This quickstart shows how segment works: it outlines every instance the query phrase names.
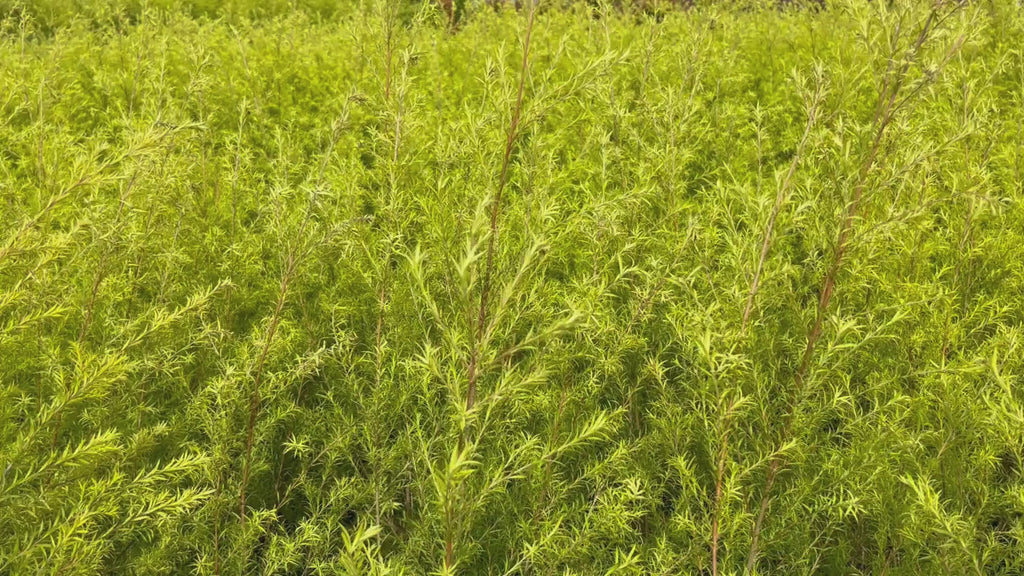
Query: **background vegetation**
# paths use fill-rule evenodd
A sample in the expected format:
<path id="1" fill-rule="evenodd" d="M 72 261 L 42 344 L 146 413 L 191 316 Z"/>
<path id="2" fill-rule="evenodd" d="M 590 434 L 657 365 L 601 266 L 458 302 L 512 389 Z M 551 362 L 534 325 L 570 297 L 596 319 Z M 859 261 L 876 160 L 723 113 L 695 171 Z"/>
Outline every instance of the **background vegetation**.
<path id="1" fill-rule="evenodd" d="M 1021 574 L 1024 570 L 1024 210 L 1024 16 L 1016 2 L 830 2 L 824 10 L 772 5 L 543 4 L 536 10 L 468 3 L 451 23 L 441 3 L 335 2 L 0 0 L 0 339 L 0 574 Z"/>

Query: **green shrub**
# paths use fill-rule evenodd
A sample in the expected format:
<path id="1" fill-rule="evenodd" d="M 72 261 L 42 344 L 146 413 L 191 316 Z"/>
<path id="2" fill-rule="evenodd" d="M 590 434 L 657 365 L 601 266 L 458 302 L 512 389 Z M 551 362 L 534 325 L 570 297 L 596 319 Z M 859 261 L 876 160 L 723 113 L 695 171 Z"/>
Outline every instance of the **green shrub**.
<path id="1" fill-rule="evenodd" d="M 490 9 L 472 2 L 453 27 L 435 2 L 52 1 L 0 2 L 0 314 L 0 574 L 1020 574 L 1024 569 L 1024 210 L 1024 16 L 1016 2 L 834 2 L 821 11 L 716 4 L 639 10 L 602 3 Z"/>

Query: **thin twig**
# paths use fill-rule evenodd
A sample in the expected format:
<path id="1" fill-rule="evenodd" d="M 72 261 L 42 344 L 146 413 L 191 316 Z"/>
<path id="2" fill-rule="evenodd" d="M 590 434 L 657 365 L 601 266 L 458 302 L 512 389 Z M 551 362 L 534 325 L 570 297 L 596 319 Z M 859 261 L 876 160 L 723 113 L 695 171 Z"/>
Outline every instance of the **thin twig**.
<path id="1" fill-rule="evenodd" d="M 803 156 L 808 138 L 817 120 L 818 110 L 822 99 L 823 85 L 820 78 L 808 112 L 808 117 L 803 134 L 784 178 L 779 187 L 772 210 L 767 223 L 757 266 L 749 291 L 742 319 L 742 332 L 746 331 L 749 319 L 754 307 L 755 299 L 760 286 L 760 282 L 765 263 L 770 249 L 777 217 L 789 193 L 795 172 Z"/>
<path id="2" fill-rule="evenodd" d="M 781 444 L 785 445 L 792 435 L 799 400 L 802 396 L 813 356 L 823 330 L 824 320 L 835 289 L 837 276 L 842 266 L 856 219 L 858 218 L 862 199 L 867 188 L 869 175 L 877 162 L 886 130 L 898 110 L 906 100 L 897 105 L 897 99 L 906 80 L 909 68 L 933 30 L 937 13 L 944 1 L 938 0 L 933 7 L 901 67 L 894 71 L 893 65 L 895 54 L 891 57 L 887 68 L 874 118 L 875 134 L 869 151 L 861 166 L 851 199 L 840 226 L 833 260 L 823 280 L 814 321 L 807 334 L 806 343 L 786 404 L 788 408 L 781 431 Z M 779 450 L 774 453 L 770 461 L 756 519 L 751 534 L 751 544 L 746 563 L 745 574 L 753 573 L 759 553 L 759 540 L 770 503 L 772 490 L 785 457 L 784 451 Z M 897 38 L 902 29 L 898 25 L 896 33 Z"/>
<path id="3" fill-rule="evenodd" d="M 535 1 L 531 1 L 524 41 L 523 56 L 516 100 L 507 136 L 502 165 L 496 194 L 491 203 L 490 218 L 490 232 L 488 240 L 487 255 L 476 325 L 477 324 L 468 371 L 468 383 L 466 405 L 467 410 L 471 410 L 475 404 L 477 381 L 477 364 L 485 328 L 487 306 L 494 266 L 494 256 L 496 248 L 502 195 L 507 184 L 511 156 L 519 131 L 522 106 L 526 80 L 528 72 L 530 40 L 537 10 Z"/>

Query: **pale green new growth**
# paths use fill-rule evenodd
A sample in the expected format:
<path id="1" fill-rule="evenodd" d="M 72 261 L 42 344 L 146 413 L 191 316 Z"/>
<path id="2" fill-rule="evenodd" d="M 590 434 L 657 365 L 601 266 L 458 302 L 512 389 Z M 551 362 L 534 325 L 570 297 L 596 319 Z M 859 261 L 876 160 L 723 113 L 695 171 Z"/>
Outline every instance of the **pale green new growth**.
<path id="1" fill-rule="evenodd" d="M 1018 575 L 1024 572 L 1024 11 L 1016 0 L 761 2 L 390 0 L 231 0 L 0 0 L 0 574 L 406 575 Z"/>

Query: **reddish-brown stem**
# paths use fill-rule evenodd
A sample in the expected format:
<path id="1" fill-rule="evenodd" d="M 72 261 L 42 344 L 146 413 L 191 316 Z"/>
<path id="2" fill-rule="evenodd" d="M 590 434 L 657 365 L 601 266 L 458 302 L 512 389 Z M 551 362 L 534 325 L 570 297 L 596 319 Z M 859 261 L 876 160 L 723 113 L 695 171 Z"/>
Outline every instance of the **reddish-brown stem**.
<path id="1" fill-rule="evenodd" d="M 568 384 L 566 383 L 563 387 L 559 404 L 555 417 L 548 445 L 548 451 L 552 449 L 558 437 L 560 426 L 568 398 Z M 535 509 L 533 518 L 534 524 L 538 524 L 541 507 L 544 506 L 548 498 L 548 492 L 552 470 L 552 459 L 548 458 L 545 463 L 544 473 L 538 505 Z"/>
<path id="2" fill-rule="evenodd" d="M 513 147 L 517 138 L 520 125 L 521 113 L 529 62 L 529 48 L 536 11 L 535 1 L 531 0 L 531 7 L 526 27 L 522 61 L 516 101 L 507 135 L 501 170 L 496 194 L 491 203 L 490 216 L 490 234 L 488 240 L 487 255 L 481 292 L 474 339 L 468 369 L 468 381 L 466 405 L 467 410 L 472 409 L 475 403 L 477 380 L 477 364 L 486 323 L 486 314 L 493 269 L 498 232 L 500 210 L 503 192 L 506 186 Z"/>
<path id="3" fill-rule="evenodd" d="M 529 49 L 536 12 L 536 0 L 530 0 L 530 11 L 528 15 L 523 45 L 523 53 L 516 98 L 506 139 L 501 169 L 496 194 L 490 205 L 489 232 L 486 261 L 477 314 L 475 330 L 471 330 L 471 348 L 467 371 L 466 411 L 472 410 L 475 405 L 479 372 L 479 360 L 486 327 L 486 314 L 494 264 L 494 256 L 496 249 L 502 196 L 508 180 L 508 174 L 513 148 L 519 132 L 525 85 L 529 67 Z M 449 570 L 454 566 L 455 558 L 454 534 L 447 528 L 445 538 L 445 569 Z M 465 444 L 466 440 L 464 432 L 459 439 L 460 451 Z M 445 523 L 450 527 L 452 519 L 448 518 Z"/>
<path id="4" fill-rule="evenodd" d="M 724 477 L 728 454 L 729 427 L 733 413 L 738 404 L 735 400 L 726 410 L 721 422 L 721 433 L 722 437 L 717 460 L 715 493 L 712 508 L 711 554 L 712 558 L 712 576 L 718 576 L 718 554 L 720 530 L 720 511 L 724 481 Z"/>
<path id="5" fill-rule="evenodd" d="M 451 28 L 454 26 L 455 20 L 455 11 L 454 0 L 439 0 L 439 2 L 447 20 L 448 27 Z"/>
<path id="6" fill-rule="evenodd" d="M 91 289 L 90 298 L 87 304 L 83 324 L 80 331 L 78 342 L 82 343 L 91 324 L 99 289 L 106 275 L 105 264 L 112 249 L 108 247 L 108 249 L 104 251 L 96 268 L 96 275 Z M 138 177 L 138 172 L 135 172 L 126 187 L 125 192 L 121 195 L 118 210 L 115 219 L 115 228 L 119 225 L 124 206 Z"/>
<path id="7" fill-rule="evenodd" d="M 385 101 L 390 100 L 391 91 L 393 60 L 393 10 L 392 5 L 389 1 L 385 20 L 385 57 L 386 61 L 385 80 Z"/>
<path id="8" fill-rule="evenodd" d="M 454 563 L 454 556 L 453 539 L 450 537 L 446 538 L 445 549 L 445 566 L 450 569 Z"/>
<path id="9" fill-rule="evenodd" d="M 720 505 L 722 493 L 725 464 L 727 456 L 728 436 L 728 432 L 724 431 L 717 466 L 715 493 L 713 507 L 711 544 L 712 562 L 712 575 L 717 576 L 718 572 L 718 543 L 719 539 Z"/>
<path id="10" fill-rule="evenodd" d="M 8 239 L 5 244 L 0 250 L 0 263 L 4 260 L 11 254 L 17 251 L 17 243 L 51 211 L 62 201 L 70 196 L 74 191 L 90 182 L 89 176 L 83 176 L 72 185 L 60 192 L 52 195 L 45 206 L 33 217 L 25 221 L 21 227 L 12 235 Z"/>
<path id="11" fill-rule="evenodd" d="M 105 272 L 106 252 L 101 257 L 96 270 L 96 275 L 90 291 L 90 297 L 86 307 L 83 323 L 80 329 L 78 340 L 79 345 L 83 342 L 86 334 L 91 324 L 92 318 L 99 289 L 105 277 Z"/>
<path id="12" fill-rule="evenodd" d="M 261 403 L 261 386 L 266 360 L 275 334 L 280 322 L 289 286 L 289 282 L 295 269 L 296 261 L 296 255 L 294 249 L 288 256 L 285 272 L 282 276 L 278 297 L 265 339 L 256 363 L 252 389 L 250 395 L 249 417 L 247 426 L 245 454 L 240 491 L 240 520 L 244 523 L 246 519 L 246 504 L 247 486 L 250 474 L 254 434 Z"/>
<path id="13" fill-rule="evenodd" d="M 877 156 L 886 121 L 880 124 L 873 144 L 861 173 L 861 177 L 840 228 L 835 256 L 824 278 L 817 306 L 815 319 L 807 335 L 805 348 L 797 370 L 794 375 L 794 386 L 790 388 L 787 405 L 789 410 L 785 418 L 781 436 L 783 444 L 789 439 L 796 411 L 796 404 L 802 393 L 812 358 L 823 329 L 824 319 L 834 291 L 836 279 L 848 245 L 848 239 L 859 210 L 859 206 L 866 185 L 864 179 Z M 772 488 L 782 463 L 783 455 L 777 452 L 770 461 L 758 513 L 752 533 L 751 546 L 747 564 L 746 573 L 751 573 L 757 561 L 759 538 L 767 512 Z"/>
<path id="14" fill-rule="evenodd" d="M 250 395 L 249 417 L 246 434 L 246 444 L 240 493 L 240 520 L 243 524 L 246 519 L 246 505 L 247 487 L 250 475 L 255 429 L 261 404 L 261 386 L 265 365 L 274 336 L 279 326 L 287 296 L 290 282 L 295 272 L 300 258 L 299 249 L 299 239 L 303 238 L 314 207 L 315 196 L 311 201 L 296 238 L 296 242 L 288 253 L 280 284 L 278 297 L 265 339 L 254 367 L 253 385 Z"/>
<path id="15" fill-rule="evenodd" d="M 896 99 L 900 93 L 912 60 L 908 57 L 897 71 L 892 70 L 893 59 L 891 58 L 885 75 L 874 119 L 875 132 L 871 146 L 859 172 L 851 200 L 847 207 L 839 229 L 834 257 L 823 280 L 814 321 L 808 332 L 804 351 L 794 377 L 794 385 L 790 388 L 786 405 L 788 409 L 781 431 L 781 445 L 785 444 L 791 437 L 796 414 L 816 347 L 823 330 L 824 320 L 834 292 L 838 274 L 841 269 L 855 222 L 859 214 L 861 202 L 867 187 L 868 177 L 878 158 L 885 132 L 899 106 Z M 778 450 L 770 459 L 758 512 L 751 534 L 751 544 L 747 559 L 745 573 L 751 574 L 756 564 L 759 550 L 759 540 L 770 503 L 771 493 L 784 460 L 784 453 Z M 911 47 L 911 56 L 916 56 L 932 30 L 940 0 L 929 14 L 916 40 Z"/>
<path id="16" fill-rule="evenodd" d="M 778 215 L 789 192 L 796 169 L 802 158 L 809 135 L 816 121 L 818 108 L 821 97 L 822 86 L 819 84 L 814 96 L 814 100 L 808 112 L 808 117 L 803 134 L 784 178 L 778 190 L 773 207 L 768 220 L 755 273 L 749 291 L 742 318 L 742 329 L 745 333 L 753 309 L 765 263 L 769 252 Z"/>
<path id="17" fill-rule="evenodd" d="M 221 515 L 219 510 L 215 509 L 213 521 L 214 525 L 213 529 L 214 533 L 214 576 L 220 576 L 221 572 L 220 543 L 220 519 Z M 215 501 L 219 500 L 221 495 L 222 475 L 218 473 L 218 480 L 216 486 L 215 497 Z"/>

